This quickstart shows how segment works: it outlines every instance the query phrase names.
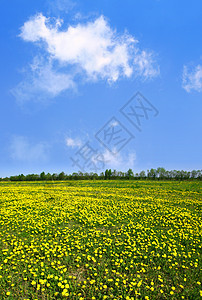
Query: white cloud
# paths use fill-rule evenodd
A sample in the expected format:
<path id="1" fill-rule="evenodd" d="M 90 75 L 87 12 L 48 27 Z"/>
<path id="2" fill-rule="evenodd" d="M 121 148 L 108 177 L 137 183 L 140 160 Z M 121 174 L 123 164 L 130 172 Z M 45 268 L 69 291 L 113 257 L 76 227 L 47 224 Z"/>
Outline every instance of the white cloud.
<path id="1" fill-rule="evenodd" d="M 119 125 L 119 124 L 116 120 L 112 122 L 111 122 L 110 126 L 113 127 L 115 127 Z"/>
<path id="2" fill-rule="evenodd" d="M 56 13 L 61 12 L 67 13 L 73 9 L 76 5 L 76 3 L 70 0 L 47 0 L 47 3 L 50 8 L 52 12 Z"/>
<path id="3" fill-rule="evenodd" d="M 45 160 L 47 159 L 47 145 L 44 143 L 31 144 L 26 137 L 20 136 L 13 137 L 10 147 L 11 155 L 11 157 L 15 160 L 23 161 L 27 162 L 31 162 Z"/>
<path id="4" fill-rule="evenodd" d="M 74 139 L 70 138 L 66 138 L 66 145 L 69 147 L 73 148 L 77 147 L 81 147 L 82 145 L 82 141 L 79 139 L 78 138 Z"/>
<path id="5" fill-rule="evenodd" d="M 105 80 L 109 83 L 115 82 L 119 79 L 124 77 L 129 78 L 133 75 L 148 79 L 159 75 L 159 67 L 155 62 L 151 53 L 139 49 L 137 40 L 132 36 L 127 33 L 119 34 L 110 27 L 105 17 L 101 16 L 93 21 L 80 23 L 78 21 L 77 25 L 69 26 L 65 29 L 62 29 L 63 19 L 48 18 L 42 14 L 38 14 L 26 21 L 21 28 L 20 37 L 25 41 L 34 43 L 39 47 L 40 51 L 44 51 L 44 59 L 37 63 L 32 64 L 37 67 L 29 69 L 29 76 L 14 89 L 14 95 L 20 99 L 28 98 L 35 99 L 37 93 L 39 98 L 41 93 L 45 96 L 54 97 L 66 90 L 75 88 L 78 74 L 81 81 L 88 81 Z M 62 72 L 59 71 L 62 67 Z"/>
<path id="6" fill-rule="evenodd" d="M 74 89 L 75 85 L 70 75 L 60 72 L 53 68 L 52 61 L 46 62 L 41 58 L 35 57 L 32 64 L 31 63 L 26 74 L 26 78 L 15 87 L 11 92 L 16 98 L 19 103 L 23 103 L 26 101 L 31 100 L 36 101 L 43 100 L 47 97 L 52 98 L 58 95 L 67 89 L 71 88 Z"/>
<path id="7" fill-rule="evenodd" d="M 21 29 L 21 33 L 20 35 L 25 41 L 36 42 L 45 42 L 47 52 L 51 55 L 51 57 L 65 64 L 76 64 L 86 73 L 89 79 L 96 79 L 100 77 L 109 81 L 115 81 L 122 76 L 130 77 L 133 71 L 132 66 L 130 63 L 131 56 L 134 45 L 137 41 L 131 36 L 126 33 L 120 36 L 108 26 L 106 19 L 102 16 L 98 18 L 93 22 L 89 22 L 86 24 L 79 24 L 76 26 L 69 26 L 66 31 L 60 31 L 59 28 L 62 24 L 62 20 L 57 20 L 54 24 L 50 24 L 50 20 L 41 14 L 39 14 L 25 23 Z"/>
<path id="8" fill-rule="evenodd" d="M 186 66 L 184 66 L 183 71 L 183 82 L 182 87 L 188 92 L 192 91 L 190 90 L 195 90 L 199 92 L 201 92 L 202 90 L 202 65 L 198 65 L 193 68 L 191 68 L 191 69 Z"/>
<path id="9" fill-rule="evenodd" d="M 142 77 L 146 79 L 155 77 L 159 75 L 160 73 L 160 69 L 158 65 L 156 63 L 153 56 L 154 56 L 151 52 L 141 51 L 137 51 L 137 52 L 134 59 L 134 68 L 136 72 L 137 75 Z"/>
<path id="10" fill-rule="evenodd" d="M 121 152 L 117 152 L 116 154 L 113 154 L 108 150 L 103 151 L 105 152 L 100 152 L 100 159 L 101 161 L 101 156 L 104 162 L 104 167 L 105 169 L 108 168 L 127 171 L 129 168 L 133 168 L 136 158 L 136 154 L 135 152 L 131 152 L 126 154 L 122 154 Z M 92 157 L 92 161 L 96 163 L 96 156 L 94 157 Z M 114 153 L 116 152 L 114 148 L 113 151 Z"/>

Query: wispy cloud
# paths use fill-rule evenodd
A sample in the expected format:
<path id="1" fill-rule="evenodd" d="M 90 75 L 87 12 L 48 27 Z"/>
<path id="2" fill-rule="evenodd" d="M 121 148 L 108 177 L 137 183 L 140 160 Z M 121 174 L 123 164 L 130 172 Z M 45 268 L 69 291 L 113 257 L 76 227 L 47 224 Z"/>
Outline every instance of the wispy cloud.
<path id="1" fill-rule="evenodd" d="M 202 91 L 202 65 L 198 65 L 194 67 L 189 67 L 185 65 L 183 69 L 183 81 L 182 86 L 187 92 L 191 92 L 191 90 L 194 90 L 200 92 Z"/>
<path id="2" fill-rule="evenodd" d="M 138 50 L 135 56 L 134 61 L 134 67 L 137 76 L 140 76 L 145 79 L 153 78 L 159 75 L 160 73 L 160 68 L 157 64 L 155 60 L 154 55 L 152 52 L 147 52 L 143 50 L 143 51 Z"/>
<path id="3" fill-rule="evenodd" d="M 47 150 L 48 148 L 46 144 L 41 142 L 36 144 L 30 143 L 26 137 L 22 136 L 14 136 L 11 142 L 10 149 L 10 153 L 13 160 L 23 161 L 28 162 L 43 161 L 47 159 Z"/>
<path id="4" fill-rule="evenodd" d="M 26 21 L 21 28 L 20 37 L 25 41 L 35 43 L 44 53 L 44 59 L 35 58 L 35 59 L 29 71 L 29 76 L 14 89 L 14 95 L 18 98 L 22 99 L 27 98 L 30 94 L 32 99 L 41 92 L 49 96 L 54 97 L 58 95 L 63 91 L 70 89 L 76 86 L 77 75 L 84 81 L 90 81 L 105 80 L 109 83 L 113 83 L 122 78 L 129 78 L 132 76 L 139 76 L 146 79 L 154 77 L 159 74 L 159 67 L 154 60 L 152 53 L 140 50 L 138 41 L 132 36 L 126 32 L 119 34 L 116 30 L 112 29 L 104 16 L 99 17 L 93 21 L 78 24 L 74 26 L 69 26 L 66 30 L 62 30 L 63 19 L 52 19 L 48 18 L 42 14 L 38 14 Z"/>
<path id="5" fill-rule="evenodd" d="M 17 100 L 20 104 L 25 102 L 29 100 L 35 101 L 39 101 L 47 98 L 54 98 L 62 92 L 68 89 L 74 89 L 75 85 L 70 75 L 59 71 L 54 68 L 52 64 L 51 60 L 47 61 L 40 57 L 35 57 L 33 61 L 25 72 L 25 77 L 23 81 L 19 83 L 16 87 L 11 90 L 11 93 L 15 96 Z"/>
<path id="6" fill-rule="evenodd" d="M 104 168 L 108 168 L 120 170 L 127 170 L 134 167 L 134 164 L 136 160 L 136 153 L 134 152 L 130 152 L 126 154 L 120 153 L 122 152 L 117 152 L 116 154 L 112 154 L 109 150 L 104 150 L 104 152 L 100 152 L 100 157 L 102 157 L 104 164 Z M 96 156 L 94 157 L 92 157 L 92 162 L 93 160 L 96 164 Z"/>
<path id="7" fill-rule="evenodd" d="M 110 125 L 111 127 L 115 127 L 119 125 L 118 121 L 112 121 Z"/>
<path id="8" fill-rule="evenodd" d="M 66 139 L 66 143 L 67 147 L 75 148 L 80 147 L 81 147 L 83 143 L 82 142 L 79 138 L 77 138 L 73 139 L 69 137 L 67 138 Z"/>
<path id="9" fill-rule="evenodd" d="M 61 12 L 67 13 L 73 9 L 76 5 L 76 3 L 74 1 L 70 0 L 48 0 L 47 3 L 50 8 L 52 12 L 56 13 Z"/>

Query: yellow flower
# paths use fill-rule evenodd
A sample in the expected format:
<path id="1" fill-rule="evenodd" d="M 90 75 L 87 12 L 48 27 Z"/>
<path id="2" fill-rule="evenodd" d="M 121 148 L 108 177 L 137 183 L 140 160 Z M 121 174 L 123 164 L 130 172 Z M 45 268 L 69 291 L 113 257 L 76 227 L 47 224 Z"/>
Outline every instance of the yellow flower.
<path id="1" fill-rule="evenodd" d="M 64 289 L 62 293 L 62 295 L 66 294 L 67 290 L 68 289 Z"/>
<path id="2" fill-rule="evenodd" d="M 137 287 L 140 287 L 142 283 L 142 280 L 140 280 L 137 285 Z"/>

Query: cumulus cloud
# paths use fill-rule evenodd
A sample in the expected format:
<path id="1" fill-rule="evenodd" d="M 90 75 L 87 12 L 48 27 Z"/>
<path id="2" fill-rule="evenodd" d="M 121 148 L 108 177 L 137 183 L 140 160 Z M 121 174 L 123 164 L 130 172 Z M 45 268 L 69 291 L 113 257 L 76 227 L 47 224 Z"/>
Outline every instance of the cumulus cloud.
<path id="1" fill-rule="evenodd" d="M 121 76 L 131 77 L 132 71 L 132 66 L 130 65 L 131 51 L 133 46 L 137 41 L 131 36 L 125 33 L 119 37 L 116 32 L 111 29 L 103 16 L 99 17 L 95 21 L 84 24 L 79 24 L 76 26 L 69 26 L 66 31 L 59 30 L 62 24 L 62 20 L 57 20 L 54 24 L 50 24 L 50 20 L 41 14 L 40 14 L 25 23 L 21 30 L 20 36 L 26 41 L 35 42 L 44 42 L 47 51 L 51 56 L 53 58 L 58 60 L 62 63 L 69 64 L 77 64 L 87 75 L 90 79 L 105 78 L 109 81 L 116 81 Z"/>
<path id="2" fill-rule="evenodd" d="M 35 94 L 35 91 L 45 93 L 54 97 L 58 95 L 65 90 L 71 89 L 76 86 L 77 75 L 84 81 L 90 81 L 105 80 L 109 83 L 115 82 L 121 78 L 130 78 L 135 72 L 135 76 L 140 76 L 147 79 L 159 75 L 159 68 L 150 52 L 140 50 L 138 42 L 135 38 L 126 32 L 120 34 L 111 28 L 104 16 L 99 17 L 93 21 L 82 23 L 77 22 L 77 25 L 65 27 L 62 19 L 48 18 L 42 14 L 37 14 L 24 23 L 21 29 L 20 36 L 24 41 L 31 42 L 38 46 L 42 54 L 43 51 L 44 60 L 36 64 L 34 61 L 35 68 L 31 67 L 29 78 L 19 84 L 15 90 L 15 96 L 19 98 L 21 97 L 27 97 L 31 94 Z"/>
<path id="3" fill-rule="evenodd" d="M 198 65 L 192 68 L 189 68 L 189 67 L 185 65 L 183 69 L 183 82 L 182 86 L 187 92 L 191 92 L 189 91 L 194 90 L 200 92 L 202 91 L 202 65 Z"/>
<path id="4" fill-rule="evenodd" d="M 80 139 L 76 138 L 77 139 L 73 139 L 69 137 L 67 138 L 66 139 L 66 144 L 67 146 L 72 148 L 81 147 L 82 145 L 82 141 Z"/>
<path id="5" fill-rule="evenodd" d="M 45 160 L 47 159 L 47 145 L 44 143 L 31 144 L 26 137 L 22 136 L 15 136 L 13 138 L 10 146 L 11 156 L 14 160 L 29 162 Z"/>

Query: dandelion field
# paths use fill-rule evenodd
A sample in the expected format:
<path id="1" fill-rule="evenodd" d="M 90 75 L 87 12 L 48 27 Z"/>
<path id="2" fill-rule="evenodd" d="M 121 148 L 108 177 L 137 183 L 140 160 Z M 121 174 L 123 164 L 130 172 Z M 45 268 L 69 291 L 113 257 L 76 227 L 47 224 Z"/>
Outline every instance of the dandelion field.
<path id="1" fill-rule="evenodd" d="M 118 181 L 97 181 L 20 182 L 0 182 L 0 299 L 111 299 L 202 299 L 201 261 L 202 247 L 201 231 L 202 227 L 202 182 Z"/>

